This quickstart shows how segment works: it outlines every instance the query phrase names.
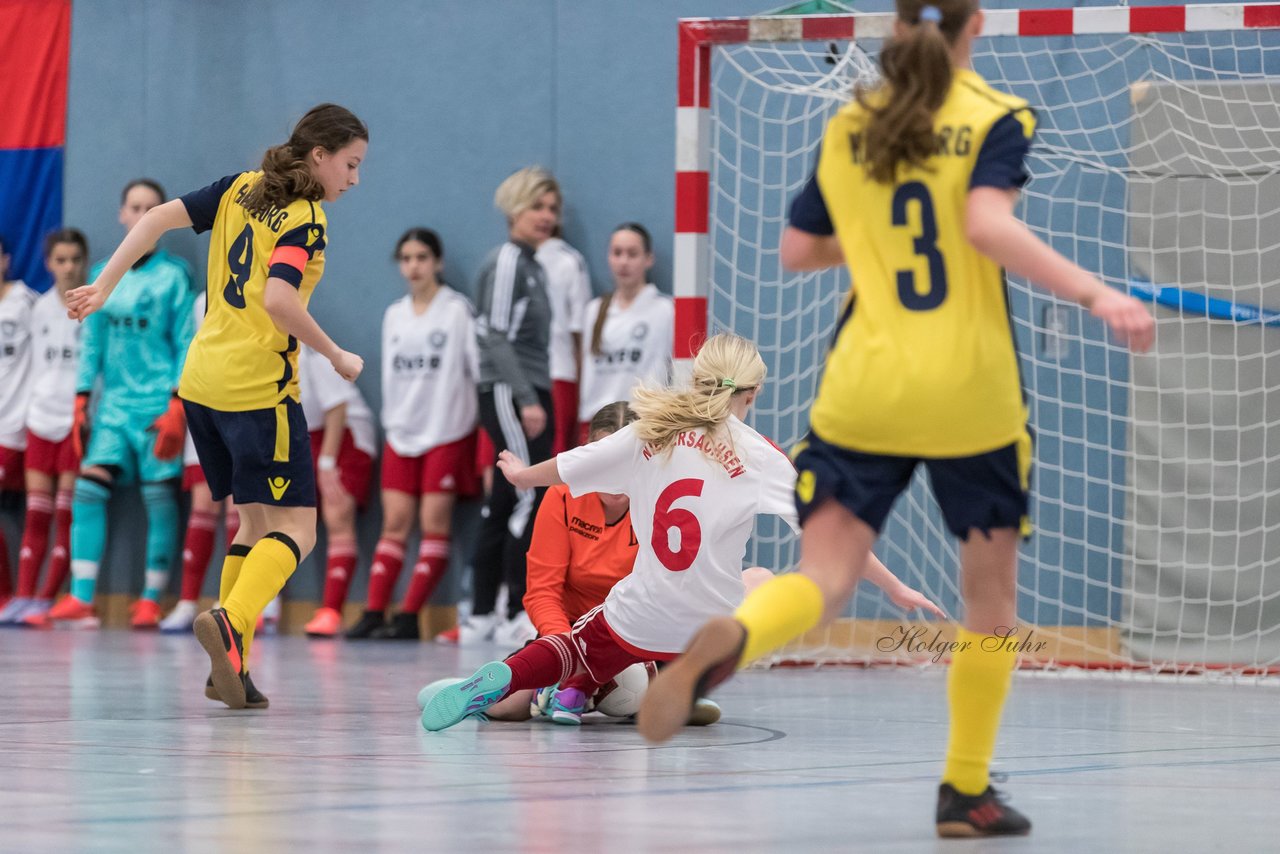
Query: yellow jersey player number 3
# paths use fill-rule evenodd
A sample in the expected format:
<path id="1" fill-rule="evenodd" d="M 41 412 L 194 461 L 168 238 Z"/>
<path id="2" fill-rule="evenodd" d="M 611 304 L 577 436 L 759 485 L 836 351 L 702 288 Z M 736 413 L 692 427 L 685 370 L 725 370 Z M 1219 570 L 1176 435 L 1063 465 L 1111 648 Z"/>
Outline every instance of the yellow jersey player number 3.
<path id="1" fill-rule="evenodd" d="M 1148 350 L 1154 338 L 1154 319 L 1138 301 L 1106 285 L 1040 241 L 1014 214 L 1036 120 L 1026 101 L 990 87 L 970 66 L 971 49 L 984 20 L 975 0 L 897 0 L 894 30 L 881 51 L 882 80 L 863 89 L 829 121 L 814 175 L 795 200 L 779 249 L 783 265 L 797 271 L 848 265 L 854 286 L 811 413 L 811 430 L 794 460 L 799 471 L 796 504 L 802 527 L 800 569 L 767 582 L 746 598 L 734 617 L 710 622 L 691 641 L 684 654 L 653 681 L 639 714 L 638 730 L 656 741 L 672 736 L 662 704 L 685 704 L 738 667 L 775 650 L 825 619 L 841 614 L 895 500 L 923 464 L 947 527 L 959 540 L 964 618 L 948 673 L 949 738 L 935 819 L 939 836 L 1025 835 L 1032 824 L 988 784 L 999 722 L 1017 656 L 1017 646 L 1000 642 L 1016 627 L 1017 539 L 1026 529 L 1031 445 L 1006 297 L 1005 270 L 1085 307 L 1136 352 Z"/>
<path id="2" fill-rule="evenodd" d="M 301 341 L 329 360 L 339 375 L 352 381 L 362 372 L 363 359 L 338 347 L 306 310 L 310 298 L 323 273 L 329 232 L 322 202 L 333 202 L 356 185 L 368 145 L 368 128 L 350 110 L 325 103 L 306 112 L 285 143 L 268 149 L 259 170 L 236 173 L 150 210 L 120 244 L 94 283 L 67 293 L 68 316 L 81 320 L 103 307 L 121 277 L 166 231 L 186 227 L 211 234 L 206 291 L 208 312 L 190 347 L 178 389 L 200 463 L 215 501 L 232 496 L 240 510 L 241 526 L 222 568 L 219 609 L 200 615 L 192 627 L 212 662 L 204 694 L 233 708 L 266 708 L 267 702 L 248 677 L 248 662 L 257 618 L 314 545 L 316 534 L 316 483 L 298 385 L 298 348 Z"/>

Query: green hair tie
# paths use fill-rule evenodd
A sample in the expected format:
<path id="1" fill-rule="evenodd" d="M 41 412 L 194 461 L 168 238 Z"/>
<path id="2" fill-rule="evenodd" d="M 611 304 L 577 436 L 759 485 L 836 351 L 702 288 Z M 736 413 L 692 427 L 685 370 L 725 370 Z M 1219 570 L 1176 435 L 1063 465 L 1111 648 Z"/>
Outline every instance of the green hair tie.
<path id="1" fill-rule="evenodd" d="M 737 388 L 736 382 L 732 379 L 728 378 L 721 379 L 720 387 L 727 387 L 736 390 Z"/>

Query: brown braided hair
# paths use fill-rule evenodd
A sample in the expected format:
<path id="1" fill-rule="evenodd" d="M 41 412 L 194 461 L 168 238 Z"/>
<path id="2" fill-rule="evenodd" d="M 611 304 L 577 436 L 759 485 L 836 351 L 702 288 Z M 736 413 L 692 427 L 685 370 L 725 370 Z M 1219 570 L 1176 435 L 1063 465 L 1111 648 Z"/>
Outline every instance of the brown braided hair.
<path id="1" fill-rule="evenodd" d="M 263 214 L 273 207 L 282 208 L 299 199 L 318 201 L 324 198 L 324 188 L 312 173 L 307 159 L 310 152 L 318 146 L 331 153 L 339 150 L 357 139 L 368 141 L 368 130 L 364 123 L 350 111 L 338 105 L 327 103 L 311 108 L 296 124 L 287 142 L 267 150 L 260 165 L 264 176 L 245 194 L 242 205 L 252 213 Z"/>

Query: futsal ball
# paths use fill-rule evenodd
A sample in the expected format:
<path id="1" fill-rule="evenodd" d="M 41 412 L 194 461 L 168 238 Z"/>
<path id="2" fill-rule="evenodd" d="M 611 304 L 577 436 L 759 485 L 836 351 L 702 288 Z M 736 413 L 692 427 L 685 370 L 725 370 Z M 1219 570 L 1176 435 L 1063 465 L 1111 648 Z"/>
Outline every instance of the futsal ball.
<path id="1" fill-rule="evenodd" d="M 613 680 L 601 687 L 594 697 L 594 710 L 612 717 L 630 717 L 638 712 L 642 698 L 652 677 L 656 672 L 656 668 L 652 662 L 645 662 L 631 665 L 619 673 Z"/>
<path id="2" fill-rule="evenodd" d="M 465 681 L 463 678 L 455 677 L 441 679 L 427 685 L 420 689 L 417 696 L 417 702 L 419 710 L 424 709 L 427 704 L 444 688 Z"/>

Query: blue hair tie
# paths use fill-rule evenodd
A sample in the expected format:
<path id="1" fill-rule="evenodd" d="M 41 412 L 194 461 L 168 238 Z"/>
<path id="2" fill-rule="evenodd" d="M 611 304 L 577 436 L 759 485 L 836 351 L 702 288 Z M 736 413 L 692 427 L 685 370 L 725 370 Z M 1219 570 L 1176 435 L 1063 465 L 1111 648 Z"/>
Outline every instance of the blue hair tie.
<path id="1" fill-rule="evenodd" d="M 940 24 L 943 18 L 943 14 L 938 7 L 931 5 L 926 5 L 920 10 L 919 17 L 920 22 L 931 22 L 935 24 Z"/>

